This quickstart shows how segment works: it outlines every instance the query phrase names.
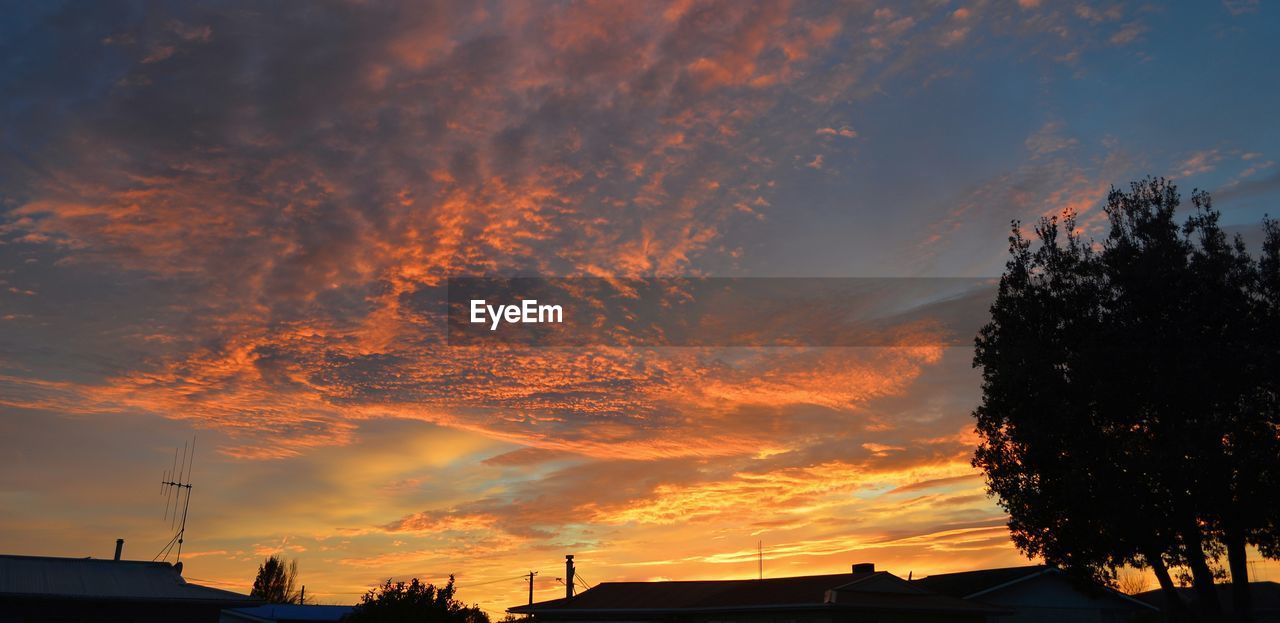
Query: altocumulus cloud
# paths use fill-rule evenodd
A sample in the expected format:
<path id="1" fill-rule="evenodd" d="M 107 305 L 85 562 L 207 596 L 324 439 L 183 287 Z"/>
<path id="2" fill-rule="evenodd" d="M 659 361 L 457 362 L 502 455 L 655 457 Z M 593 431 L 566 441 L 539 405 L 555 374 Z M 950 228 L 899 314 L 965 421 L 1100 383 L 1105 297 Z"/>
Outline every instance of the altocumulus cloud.
<path id="1" fill-rule="evenodd" d="M 701 537 L 670 528 L 682 516 L 725 534 L 744 503 L 756 508 L 750 526 L 834 553 L 856 542 L 929 549 L 929 533 L 950 544 L 983 532 L 996 515 L 974 492 L 968 474 L 964 392 L 927 400 L 910 395 L 921 382 L 956 390 L 972 382 L 938 346 L 867 349 L 448 348 L 442 319 L 426 304 L 451 276 L 535 274 L 604 277 L 679 276 L 734 270 L 751 234 L 789 216 L 776 194 L 806 176 L 805 161 L 839 176 L 842 150 L 860 144 L 862 126 L 838 112 L 902 77 L 927 84 L 968 41 L 984 36 L 1037 40 L 1049 59 L 1139 32 L 1133 21 L 979 4 L 960 13 L 930 2 L 889 7 L 795 2 L 563 3 L 319 3 L 264 6 L 251 3 L 153 7 L 111 3 L 35 7 L 5 28 L 2 109 L 0 245 L 5 287 L 25 295 L 5 303 L 0 405 L 15 410 L 47 410 L 92 416 L 134 411 L 183 420 L 225 436 L 219 451 L 234 459 L 283 459 L 353 442 L 364 422 L 385 419 L 419 420 L 472 433 L 520 448 L 485 461 L 483 470 L 524 470 L 474 496 L 315 539 L 460 534 L 457 549 L 491 561 L 571 543 L 601 544 L 634 525 L 634 536 L 699 549 Z M 452 550 L 437 548 L 348 556 L 350 566 L 402 565 L 440 558 Z M 1055 166 L 1074 144 L 1049 128 L 1028 148 Z M 898 537 L 887 530 L 906 494 L 924 512 Z M 842 537 L 839 518 L 859 509 L 856 534 Z M 1063 162 L 1063 186 L 1094 190 Z M 1005 546 L 981 540 L 971 547 L 995 551 Z M 859 506 L 876 495 L 894 501 Z"/>

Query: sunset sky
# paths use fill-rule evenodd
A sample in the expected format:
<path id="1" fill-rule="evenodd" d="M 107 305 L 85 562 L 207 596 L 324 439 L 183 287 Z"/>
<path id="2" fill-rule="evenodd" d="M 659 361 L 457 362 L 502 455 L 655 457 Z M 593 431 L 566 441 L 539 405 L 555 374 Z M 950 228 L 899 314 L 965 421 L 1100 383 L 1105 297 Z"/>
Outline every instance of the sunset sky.
<path id="1" fill-rule="evenodd" d="M 158 482 L 182 443 L 198 436 L 183 573 L 194 581 L 247 592 L 258 562 L 273 552 L 297 559 L 309 597 L 344 604 L 386 577 L 439 580 L 456 573 L 461 598 L 497 613 L 526 599 L 520 575 L 536 569 L 538 599 L 560 596 L 563 554 L 575 554 L 584 581 L 755 577 L 761 540 L 766 576 L 840 572 L 863 560 L 903 576 L 1023 563 L 969 459 L 975 442 L 970 414 L 980 394 L 971 348 L 938 344 L 878 348 L 464 347 L 445 343 L 445 322 L 421 304 L 450 277 L 996 277 L 1003 266 L 1009 223 L 1073 209 L 1096 236 L 1107 189 L 1151 173 L 1211 191 L 1228 227 L 1255 241 L 1263 213 L 1280 213 L 1280 7 L 1241 0 L 1180 5 L 1047 2 L 686 2 L 602 2 L 165 4 L 36 2 L 6 7 L 0 32 L 0 553 L 108 557 L 120 536 L 128 558 L 150 560 L 172 536 Z"/>

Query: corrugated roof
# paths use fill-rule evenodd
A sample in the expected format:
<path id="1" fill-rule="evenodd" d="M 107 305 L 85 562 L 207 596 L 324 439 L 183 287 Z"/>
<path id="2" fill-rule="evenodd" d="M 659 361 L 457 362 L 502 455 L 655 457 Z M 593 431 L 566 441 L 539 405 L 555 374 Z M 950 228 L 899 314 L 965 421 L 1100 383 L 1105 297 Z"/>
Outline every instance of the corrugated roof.
<path id="1" fill-rule="evenodd" d="M 206 602 L 225 602 L 229 605 L 249 605 L 256 601 L 243 594 L 187 583 L 173 566 L 169 563 L 6 555 L 0 555 L 0 596 L 11 597 Z"/>
<path id="2" fill-rule="evenodd" d="M 656 611 L 756 609 L 789 607 L 854 608 L 924 610 L 988 611 L 993 608 L 911 588 L 904 580 L 884 572 L 868 572 L 764 579 L 648 582 L 605 582 L 575 596 L 508 609 L 515 613 L 534 613 L 556 611 L 601 611 L 634 610 Z M 856 586 L 874 579 L 892 579 L 902 586 L 861 590 Z"/>

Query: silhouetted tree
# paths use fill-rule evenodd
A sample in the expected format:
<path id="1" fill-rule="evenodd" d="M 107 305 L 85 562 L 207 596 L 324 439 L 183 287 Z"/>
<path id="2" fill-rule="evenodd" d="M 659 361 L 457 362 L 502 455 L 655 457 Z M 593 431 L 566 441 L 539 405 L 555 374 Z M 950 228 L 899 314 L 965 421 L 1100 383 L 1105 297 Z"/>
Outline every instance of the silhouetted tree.
<path id="1" fill-rule="evenodd" d="M 1261 325 L 1273 328 L 1280 327 L 1280 223 L 1269 219 L 1264 222 L 1265 236 L 1262 255 L 1259 262 L 1259 303 L 1257 310 Z M 1274 372 L 1280 369 L 1280 330 L 1274 330 L 1268 335 L 1264 335 L 1257 347 L 1263 353 L 1256 363 L 1268 383 L 1259 393 L 1265 409 L 1271 413 L 1271 423 L 1275 424 L 1280 417 L 1280 375 Z M 1280 558 L 1280 512 L 1272 497 L 1253 501 L 1268 507 L 1271 511 L 1265 519 L 1265 527 L 1250 536 L 1250 542 L 1257 546 L 1265 557 L 1273 559 Z M 1258 480 L 1274 490 L 1280 480 L 1280 467 L 1269 461 L 1263 465 L 1270 469 L 1259 469 Z"/>
<path id="2" fill-rule="evenodd" d="M 414 577 L 409 583 L 388 581 L 366 593 L 350 615 L 344 621 L 359 623 L 490 623 L 489 617 L 475 605 L 469 606 L 455 598 L 454 578 L 451 574 L 446 585 L 438 588 L 429 583 L 423 583 Z"/>
<path id="3" fill-rule="evenodd" d="M 271 603 L 301 603 L 301 596 L 296 589 L 297 564 L 296 560 L 287 562 L 276 555 L 272 555 L 261 564 L 249 595 Z"/>
<path id="4" fill-rule="evenodd" d="M 1275 373 L 1278 326 L 1280 228 L 1267 221 L 1268 240 L 1260 261 L 1249 256 L 1239 238 L 1229 244 L 1206 192 L 1192 194 L 1193 211 L 1180 228 L 1174 218 L 1181 199 L 1172 183 L 1150 179 L 1108 196 L 1109 237 L 1100 246 L 1082 240 L 1070 214 L 1061 228 L 1057 219 L 1042 219 L 1034 230 L 1040 244 L 1033 249 L 1015 222 L 1008 261 L 989 323 L 978 335 L 974 362 L 983 372 L 983 399 L 974 413 L 982 442 L 973 459 L 1009 514 L 1013 541 L 1024 552 L 1093 579 L 1113 583 L 1118 566 L 1151 567 L 1170 604 L 1179 605 L 1169 568 L 1184 567 L 1194 586 L 1201 615 L 1213 619 L 1221 613 L 1214 585 L 1217 558 L 1225 553 L 1232 572 L 1235 611 L 1249 617 L 1246 546 L 1252 542 L 1267 555 L 1277 554 L 1277 464 L 1280 460 Z"/>

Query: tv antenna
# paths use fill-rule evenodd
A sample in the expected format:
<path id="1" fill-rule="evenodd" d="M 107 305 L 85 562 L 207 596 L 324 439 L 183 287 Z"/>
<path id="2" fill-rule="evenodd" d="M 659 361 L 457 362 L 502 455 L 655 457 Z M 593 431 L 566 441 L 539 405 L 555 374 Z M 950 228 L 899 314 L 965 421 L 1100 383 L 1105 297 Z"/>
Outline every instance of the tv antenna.
<path id="1" fill-rule="evenodd" d="M 152 560 L 166 561 L 170 553 L 175 553 L 175 565 L 180 561 L 192 488 L 191 471 L 195 450 L 196 437 L 194 433 L 190 442 L 184 442 L 180 461 L 178 450 L 175 446 L 173 463 L 170 469 L 163 472 L 161 483 L 161 493 L 166 496 L 164 519 L 169 522 L 172 530 L 176 530 L 171 538 L 160 552 Z M 179 507 L 181 511 L 179 518 Z"/>

